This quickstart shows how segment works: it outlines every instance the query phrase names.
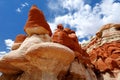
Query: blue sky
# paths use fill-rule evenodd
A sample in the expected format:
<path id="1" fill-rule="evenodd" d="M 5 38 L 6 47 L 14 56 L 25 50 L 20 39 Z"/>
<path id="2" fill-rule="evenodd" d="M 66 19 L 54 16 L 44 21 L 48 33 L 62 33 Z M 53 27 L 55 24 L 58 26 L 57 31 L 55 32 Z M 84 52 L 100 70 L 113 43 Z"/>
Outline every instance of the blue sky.
<path id="1" fill-rule="evenodd" d="M 46 18 L 46 19 L 50 25 L 53 32 L 54 32 L 54 29 L 56 29 L 56 25 L 60 23 L 61 23 L 66 27 L 68 27 L 74 30 L 75 30 L 80 42 L 84 42 L 90 38 L 91 36 L 95 35 L 96 31 L 103 25 L 109 23 L 120 23 L 120 0 L 0 0 L 0 22 L 1 26 L 0 33 L 0 53 L 1 55 L 4 54 L 10 50 L 11 45 L 12 45 L 16 35 L 21 34 L 25 34 L 23 29 L 26 21 L 28 17 L 28 12 L 30 8 L 33 4 L 36 4 L 40 10 L 41 9 L 43 11 Z"/>

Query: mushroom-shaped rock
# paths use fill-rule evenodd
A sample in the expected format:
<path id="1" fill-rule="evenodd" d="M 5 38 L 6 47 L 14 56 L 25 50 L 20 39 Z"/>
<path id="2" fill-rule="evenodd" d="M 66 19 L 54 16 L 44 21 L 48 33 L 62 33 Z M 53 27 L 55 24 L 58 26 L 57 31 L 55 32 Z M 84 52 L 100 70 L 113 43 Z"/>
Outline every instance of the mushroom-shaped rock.
<path id="1" fill-rule="evenodd" d="M 33 5 L 30 10 L 28 18 L 28 22 L 27 20 L 26 24 L 24 28 L 24 31 L 30 36 L 34 34 L 49 34 L 51 37 L 52 33 L 49 25 L 45 19 L 43 12 L 38 9 L 37 6 Z"/>
<path id="2" fill-rule="evenodd" d="M 74 52 L 65 46 L 61 45 L 62 44 L 54 43 L 47 42 L 45 43 L 37 44 L 33 46 L 32 46 L 27 50 L 26 55 L 26 59 L 28 59 L 31 63 L 33 65 L 39 68 L 42 72 L 41 76 L 41 80 L 57 80 L 57 77 L 60 72 L 64 67 L 65 66 L 69 65 L 74 59 L 75 55 L 74 57 Z"/>
<path id="3" fill-rule="evenodd" d="M 12 46 L 12 50 L 15 50 L 19 48 L 22 43 L 26 38 L 27 36 L 22 34 L 18 34 L 20 35 L 17 35 L 13 45 Z"/>
<path id="4" fill-rule="evenodd" d="M 0 66 L 1 64 L 0 69 L 0 71 L 3 73 L 12 75 L 13 74 L 17 74 L 23 72 L 22 75 L 19 75 L 19 79 L 22 80 L 41 80 L 38 78 L 40 78 L 39 76 L 41 75 L 41 71 L 35 66 L 29 63 L 31 62 L 25 58 L 26 54 L 26 51 L 32 46 L 36 44 L 44 43 L 45 42 L 49 42 L 51 40 L 49 35 L 47 34 L 43 35 L 39 35 L 33 34 L 35 35 L 29 36 L 26 38 L 18 49 L 11 51 L 3 57 L 0 61 Z M 34 74 L 34 75 L 32 74 L 33 72 Z M 8 68 L 7 66 L 8 64 Z M 3 75 L 4 77 L 4 74 Z"/>

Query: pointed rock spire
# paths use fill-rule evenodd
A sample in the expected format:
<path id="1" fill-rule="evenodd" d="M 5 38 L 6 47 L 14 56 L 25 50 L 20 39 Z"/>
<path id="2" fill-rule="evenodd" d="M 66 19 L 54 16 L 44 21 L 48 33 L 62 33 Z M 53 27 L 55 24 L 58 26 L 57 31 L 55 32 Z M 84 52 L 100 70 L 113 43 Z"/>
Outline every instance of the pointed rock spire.
<path id="1" fill-rule="evenodd" d="M 49 34 L 51 37 L 52 33 L 49 25 L 45 19 L 44 15 L 42 11 L 38 9 L 36 5 L 33 5 L 30 10 L 29 12 L 28 19 L 24 28 L 24 31 L 30 36 L 34 34 Z"/>

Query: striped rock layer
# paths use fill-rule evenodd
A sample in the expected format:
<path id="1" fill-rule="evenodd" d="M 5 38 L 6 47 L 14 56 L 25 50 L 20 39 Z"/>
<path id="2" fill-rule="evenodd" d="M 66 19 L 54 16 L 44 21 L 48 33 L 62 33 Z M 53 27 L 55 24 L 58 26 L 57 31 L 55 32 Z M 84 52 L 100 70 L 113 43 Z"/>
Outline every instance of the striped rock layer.
<path id="1" fill-rule="evenodd" d="M 120 24 L 108 24 L 103 26 L 102 27 L 98 32 L 97 32 L 95 37 L 92 39 L 91 40 L 87 46 L 85 47 L 87 51 L 89 54 L 91 62 L 94 66 L 94 68 L 96 72 L 96 73 L 100 73 L 103 78 L 104 79 L 99 79 L 102 80 L 110 80 L 114 79 L 115 80 L 119 80 L 120 78 L 119 79 L 120 69 Z"/>

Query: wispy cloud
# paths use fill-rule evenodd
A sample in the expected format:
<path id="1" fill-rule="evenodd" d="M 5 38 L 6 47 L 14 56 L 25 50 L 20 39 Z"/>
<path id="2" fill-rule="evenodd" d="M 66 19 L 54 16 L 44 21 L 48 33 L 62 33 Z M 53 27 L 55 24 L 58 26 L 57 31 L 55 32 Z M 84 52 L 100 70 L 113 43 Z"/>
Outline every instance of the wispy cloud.
<path id="1" fill-rule="evenodd" d="M 5 41 L 6 49 L 11 50 L 12 44 L 13 46 L 14 41 L 10 39 L 6 39 Z"/>
<path id="2" fill-rule="evenodd" d="M 29 5 L 26 1 L 25 3 L 23 3 L 19 6 L 21 7 L 19 7 L 15 10 L 19 13 L 22 12 L 22 11 L 24 8 L 29 6 Z"/>
<path id="3" fill-rule="evenodd" d="M 65 25 L 64 26 L 70 25 L 71 28 L 75 28 L 76 29 L 76 33 L 79 38 L 83 38 L 86 37 L 90 38 L 91 36 L 95 35 L 96 31 L 103 25 L 109 23 L 120 23 L 120 12 L 119 7 L 120 9 L 120 4 L 119 2 L 115 2 L 115 0 L 101 0 L 101 3 L 96 3 L 95 6 L 89 5 L 90 4 L 85 4 L 85 1 L 83 0 L 63 0 L 65 1 L 61 0 L 57 0 L 53 2 L 53 0 L 52 1 L 52 2 L 51 4 L 51 0 L 50 0 L 48 4 L 48 7 L 53 11 L 63 11 L 67 10 L 67 12 L 66 13 L 61 15 L 62 14 L 57 14 L 57 16 L 52 20 L 54 21 L 48 23 L 51 25 L 52 30 L 55 30 L 57 24 L 61 23 Z M 56 9 L 50 7 L 50 4 L 57 5 L 54 7 L 60 7 L 58 8 L 54 8 Z M 82 41 L 80 42 L 85 42 L 83 41 Z"/>
<path id="4" fill-rule="evenodd" d="M 22 11 L 20 10 L 22 9 L 18 8 L 15 10 L 20 13 Z"/>

